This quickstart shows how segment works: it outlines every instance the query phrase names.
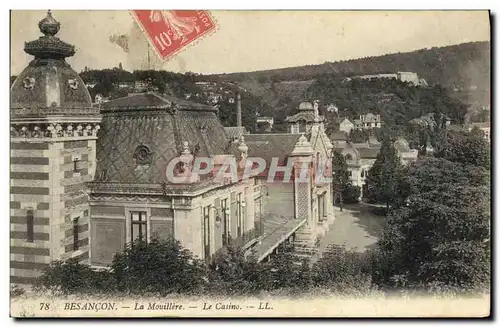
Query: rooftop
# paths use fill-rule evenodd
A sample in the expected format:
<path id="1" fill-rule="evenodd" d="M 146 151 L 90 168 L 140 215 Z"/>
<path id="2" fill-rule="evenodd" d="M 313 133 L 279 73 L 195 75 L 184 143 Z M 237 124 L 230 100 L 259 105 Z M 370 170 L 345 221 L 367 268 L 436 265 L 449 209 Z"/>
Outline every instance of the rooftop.
<path id="1" fill-rule="evenodd" d="M 168 182 L 165 177 L 165 170 L 169 162 L 181 154 L 187 141 L 187 150 L 194 156 L 209 156 L 229 154 L 229 141 L 222 125 L 212 107 L 152 93 L 144 93 L 118 99 L 105 103 L 102 109 L 103 117 L 97 143 L 97 155 L 96 180 L 101 182 L 135 184 L 154 184 Z"/>

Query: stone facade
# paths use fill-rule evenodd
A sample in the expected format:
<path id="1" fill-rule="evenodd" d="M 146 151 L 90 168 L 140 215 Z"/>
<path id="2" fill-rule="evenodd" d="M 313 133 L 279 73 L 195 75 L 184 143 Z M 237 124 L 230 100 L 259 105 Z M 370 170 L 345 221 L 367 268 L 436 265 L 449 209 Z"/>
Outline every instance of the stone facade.
<path id="1" fill-rule="evenodd" d="M 61 25 L 49 14 L 38 24 L 43 35 L 37 40 L 25 43 L 25 51 L 35 57 L 14 82 L 11 88 L 10 155 L 10 238 L 11 284 L 30 284 L 51 261 L 75 258 L 81 262 L 88 263 L 89 251 L 89 208 L 86 183 L 94 178 L 96 154 L 96 142 L 100 119 L 98 110 L 93 108 L 90 96 L 83 82 L 64 60 L 75 53 L 74 47 L 55 37 Z"/>
<path id="2" fill-rule="evenodd" d="M 114 255 L 124 249 L 125 244 L 129 243 L 136 236 L 132 227 L 134 213 L 144 213 L 145 225 L 145 235 L 148 241 L 152 238 L 165 239 L 171 237 L 180 241 L 183 246 L 193 252 L 193 254 L 202 259 L 208 259 L 228 243 L 229 239 L 241 239 L 255 228 L 254 190 L 255 186 L 253 178 L 233 185 L 209 186 L 194 192 L 185 192 L 181 194 L 135 195 L 131 194 L 117 195 L 91 195 L 90 204 L 91 213 L 92 247 L 90 257 L 91 264 L 96 267 L 104 267 L 110 264 Z"/>

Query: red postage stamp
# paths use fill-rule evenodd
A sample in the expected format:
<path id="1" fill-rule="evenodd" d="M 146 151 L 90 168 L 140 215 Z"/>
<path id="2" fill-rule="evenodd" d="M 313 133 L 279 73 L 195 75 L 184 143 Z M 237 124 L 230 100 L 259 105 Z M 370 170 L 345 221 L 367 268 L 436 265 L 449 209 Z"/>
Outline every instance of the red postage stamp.
<path id="1" fill-rule="evenodd" d="M 200 10 L 132 10 L 133 15 L 161 59 L 165 60 L 202 37 L 216 30 L 216 25 L 215 21 L 208 11 Z"/>

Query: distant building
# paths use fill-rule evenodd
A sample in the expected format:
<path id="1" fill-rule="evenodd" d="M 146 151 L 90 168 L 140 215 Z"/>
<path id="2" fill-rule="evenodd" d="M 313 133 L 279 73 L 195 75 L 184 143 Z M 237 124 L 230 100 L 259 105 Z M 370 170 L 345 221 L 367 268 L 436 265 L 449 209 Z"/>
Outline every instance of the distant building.
<path id="1" fill-rule="evenodd" d="M 134 84 L 134 92 L 138 93 L 146 91 L 148 84 L 146 81 L 136 81 Z"/>
<path id="2" fill-rule="evenodd" d="M 348 168 L 349 177 L 352 185 L 361 187 L 361 197 L 363 197 L 366 180 L 370 170 L 375 162 L 381 147 L 381 143 L 373 136 L 370 136 L 367 142 L 361 143 L 353 143 L 342 140 L 341 132 L 338 132 L 331 135 L 330 138 L 336 150 L 342 154 L 345 158 Z M 416 160 L 418 157 L 418 150 L 414 149 L 410 149 L 408 142 L 403 138 L 399 138 L 394 142 L 394 146 L 400 159 L 402 164 L 405 165 Z"/>
<path id="3" fill-rule="evenodd" d="M 308 133 L 313 125 L 313 124 L 318 123 L 322 126 L 325 119 L 324 116 L 320 116 L 317 104 L 314 105 L 309 102 L 302 102 L 299 106 L 299 112 L 292 116 L 288 116 L 285 120 L 289 125 L 289 132 L 293 134 L 302 133 Z"/>
<path id="4" fill-rule="evenodd" d="M 356 127 L 355 126 L 351 121 L 346 118 L 340 122 L 339 126 L 339 130 L 347 133 L 351 133 L 349 132 Z"/>
<path id="5" fill-rule="evenodd" d="M 116 86 L 121 89 L 128 88 L 134 88 L 135 84 L 134 82 L 121 82 L 116 85 Z"/>
<path id="6" fill-rule="evenodd" d="M 210 103 L 215 104 L 220 102 L 222 100 L 222 96 L 221 94 L 211 93 L 208 97 L 209 104 Z"/>
<path id="7" fill-rule="evenodd" d="M 257 130 L 264 130 L 268 132 L 269 132 L 272 130 L 274 123 L 274 118 L 272 117 L 258 117 L 256 118 Z"/>
<path id="8" fill-rule="evenodd" d="M 491 124 L 490 122 L 487 122 L 483 123 L 473 123 L 468 126 L 468 130 L 471 131 L 472 131 L 472 129 L 476 127 L 482 131 L 485 139 L 489 142 L 491 142 Z"/>
<path id="9" fill-rule="evenodd" d="M 397 77 L 400 81 L 404 82 L 413 83 L 414 85 L 418 85 L 420 84 L 420 80 L 417 73 L 411 72 L 399 72 L 397 73 Z"/>
<path id="10" fill-rule="evenodd" d="M 417 73 L 411 72 L 403 72 L 401 71 L 396 73 L 383 73 L 379 74 L 361 75 L 348 77 L 344 79 L 344 82 L 349 81 L 353 79 L 374 80 L 381 79 L 395 79 L 399 80 L 403 82 L 411 83 L 417 85 L 427 86 L 427 82 L 423 79 L 420 79 Z"/>
<path id="11" fill-rule="evenodd" d="M 367 129 L 380 128 L 382 124 L 381 120 L 380 115 L 375 115 L 371 113 L 369 113 L 365 115 L 360 115 L 359 119 L 354 120 L 354 124 L 356 128 L 363 129 Z"/>

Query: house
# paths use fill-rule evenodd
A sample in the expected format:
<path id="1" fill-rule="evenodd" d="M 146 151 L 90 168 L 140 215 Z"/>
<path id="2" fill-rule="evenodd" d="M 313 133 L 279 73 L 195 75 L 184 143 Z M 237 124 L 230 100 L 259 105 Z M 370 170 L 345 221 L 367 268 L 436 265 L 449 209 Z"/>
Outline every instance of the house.
<path id="1" fill-rule="evenodd" d="M 135 83 L 133 82 L 121 82 L 116 85 L 119 89 L 133 89 L 135 87 Z"/>
<path id="2" fill-rule="evenodd" d="M 477 128 L 482 131 L 485 139 L 489 142 L 491 142 L 491 124 L 490 122 L 486 122 L 484 123 L 472 123 L 468 126 L 468 130 L 471 131 L 475 128 Z"/>
<path id="3" fill-rule="evenodd" d="M 134 86 L 134 92 L 138 93 L 146 91 L 148 85 L 147 81 L 135 81 Z"/>
<path id="4" fill-rule="evenodd" d="M 364 115 L 360 115 L 360 118 L 354 120 L 354 124 L 356 128 L 361 129 L 366 129 L 381 128 L 382 124 L 381 120 L 380 115 L 375 115 L 371 113 L 369 113 Z"/>
<path id="5" fill-rule="evenodd" d="M 348 133 L 350 133 L 351 130 L 355 128 L 354 122 L 353 124 L 349 119 L 345 118 L 340 122 L 339 126 L 339 130 Z"/>
<path id="6" fill-rule="evenodd" d="M 349 142 L 343 143 L 336 143 L 332 141 L 335 146 L 335 150 L 341 153 L 345 157 L 348 168 L 349 177 L 352 185 L 361 187 L 361 198 L 363 197 L 365 184 L 370 170 L 375 162 L 381 147 L 381 143 L 373 136 L 370 136 L 367 142 L 361 143 L 353 143 Z M 410 149 L 408 142 L 403 138 L 399 138 L 393 143 L 401 162 L 405 165 L 418 159 L 418 150 L 414 149 Z"/>
<path id="7" fill-rule="evenodd" d="M 219 103 L 222 99 L 222 95 L 217 93 L 212 93 L 211 91 L 211 93 L 208 97 L 208 102 L 212 104 L 216 104 Z"/>
<path id="8" fill-rule="evenodd" d="M 272 129 L 274 124 L 274 118 L 272 117 L 257 117 L 256 120 L 257 130 L 260 131 L 271 132 Z"/>
<path id="9" fill-rule="evenodd" d="M 319 116 L 319 110 L 317 102 L 314 105 L 309 102 L 303 102 L 299 104 L 298 113 L 292 116 L 288 116 L 285 121 L 289 126 L 289 132 L 294 134 L 301 133 L 308 133 L 314 124 L 318 124 L 322 125 L 325 120 L 324 116 Z"/>

